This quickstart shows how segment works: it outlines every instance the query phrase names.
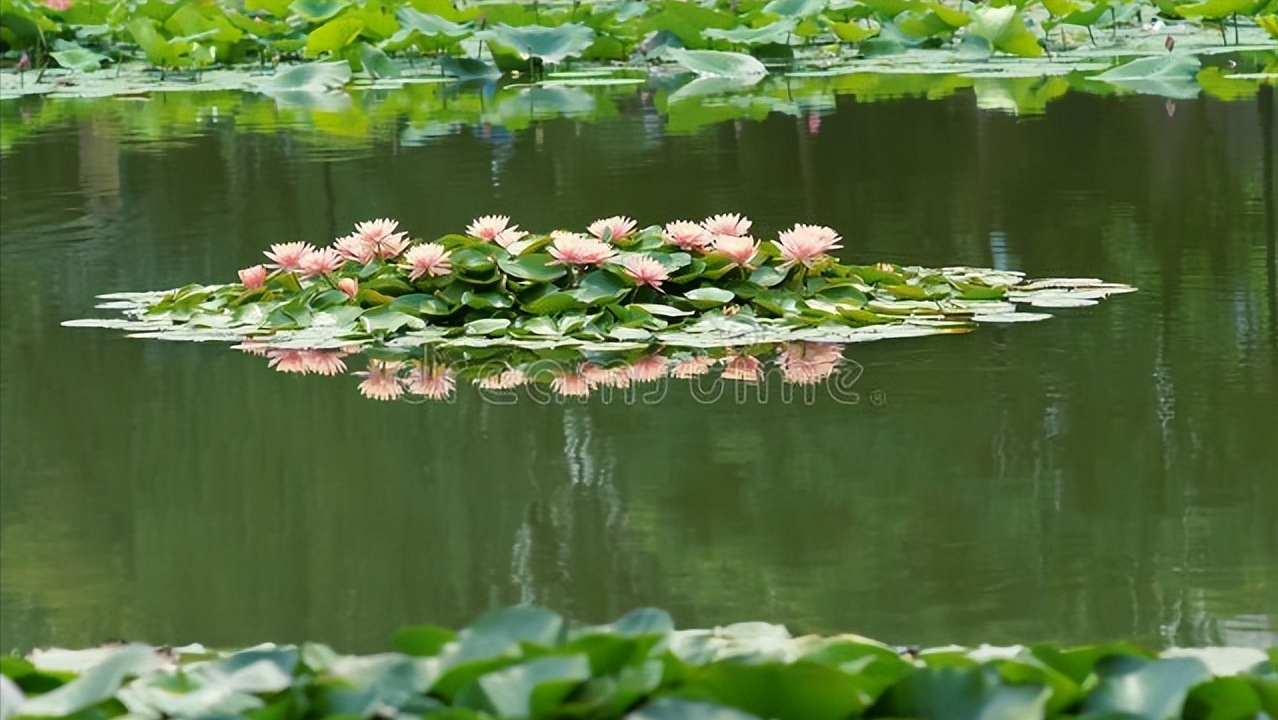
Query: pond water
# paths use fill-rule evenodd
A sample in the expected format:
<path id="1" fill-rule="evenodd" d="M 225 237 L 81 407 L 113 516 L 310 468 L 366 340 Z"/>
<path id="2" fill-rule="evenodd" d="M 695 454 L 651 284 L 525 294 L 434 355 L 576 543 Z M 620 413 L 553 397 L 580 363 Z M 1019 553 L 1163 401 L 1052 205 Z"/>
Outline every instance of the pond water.
<path id="1" fill-rule="evenodd" d="M 5 101 L 0 188 L 0 631 L 5 649 L 126 639 L 223 646 L 318 639 L 354 652 L 384 648 L 393 629 L 415 621 L 459 625 L 492 606 L 538 602 L 585 621 L 609 620 L 638 605 L 667 607 L 682 627 L 767 619 L 800 632 L 854 632 L 901 644 L 1083 642 L 1126 637 L 1153 645 L 1278 644 L 1278 293 L 1276 289 L 1273 88 L 1237 102 L 1066 94 L 1033 119 L 979 108 L 971 88 L 873 103 L 846 93 L 791 114 L 738 106 L 685 121 L 663 108 L 661 88 L 597 89 L 564 93 L 547 113 L 511 90 L 450 94 L 431 88 L 357 95 L 353 104 L 295 112 L 264 98 L 221 93 L 103 101 Z M 846 358 L 859 369 L 848 397 L 725 396 L 712 403 L 673 388 L 659 403 L 491 401 L 463 386 L 452 403 L 374 403 L 355 392 L 358 378 L 284 375 L 225 347 L 127 339 L 117 331 L 60 328 L 62 320 L 96 315 L 95 294 L 231 280 L 270 243 L 303 238 L 324 243 L 365 218 L 392 216 L 421 238 L 457 231 L 481 213 L 510 213 L 524 228 L 580 227 L 600 216 L 629 213 L 643 224 L 743 211 L 766 233 L 802 220 L 838 228 L 849 260 L 1006 267 L 1041 276 L 1106 278 L 1142 289 L 1043 323 L 980 327 L 975 333 L 851 345 Z M 484 116 L 503 102 L 514 104 L 499 124 Z M 414 92 L 434 98 L 427 114 Z"/>

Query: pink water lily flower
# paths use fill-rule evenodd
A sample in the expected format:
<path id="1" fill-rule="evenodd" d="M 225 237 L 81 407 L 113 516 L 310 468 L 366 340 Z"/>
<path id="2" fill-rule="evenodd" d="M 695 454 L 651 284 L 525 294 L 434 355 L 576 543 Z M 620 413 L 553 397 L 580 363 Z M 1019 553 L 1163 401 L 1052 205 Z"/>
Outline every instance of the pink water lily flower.
<path id="1" fill-rule="evenodd" d="M 342 278 L 337 283 L 337 288 L 353 300 L 358 295 L 359 289 L 358 281 L 353 278 Z"/>
<path id="2" fill-rule="evenodd" d="M 396 257 L 408 247 L 409 243 L 405 232 L 396 232 L 399 222 L 388 218 L 383 218 L 375 220 L 356 223 L 356 234 L 366 242 L 371 244 L 377 257 L 384 259 L 390 259 Z"/>
<path id="3" fill-rule="evenodd" d="M 663 232 L 663 240 L 668 244 L 690 251 L 705 251 L 713 241 L 714 236 L 698 223 L 687 221 L 674 221 L 667 224 Z"/>
<path id="4" fill-rule="evenodd" d="M 824 226 L 797 224 L 790 230 L 781 232 L 774 244 L 779 250 L 783 262 L 779 267 L 786 268 L 799 262 L 809 269 L 829 251 L 843 247 L 839 243 L 841 237 L 833 229 Z"/>
<path id="5" fill-rule="evenodd" d="M 510 217 L 502 215 L 489 215 L 477 218 L 465 229 L 468 235 L 483 240 L 496 243 L 505 248 L 527 236 L 526 232 L 518 230 L 518 225 L 509 225 Z"/>
<path id="6" fill-rule="evenodd" d="M 238 271 L 239 279 L 246 289 L 255 289 L 263 287 L 267 276 L 267 268 L 263 265 L 259 264 Z"/>
<path id="7" fill-rule="evenodd" d="M 669 278 L 668 273 L 659 261 L 646 255 L 628 257 L 624 262 L 623 267 L 628 275 L 635 280 L 639 286 L 648 285 L 660 291 L 662 282 Z"/>
<path id="8" fill-rule="evenodd" d="M 367 264 L 373 261 L 377 256 L 377 246 L 357 233 L 351 234 L 335 240 L 332 247 L 345 258 L 363 264 Z"/>
<path id="9" fill-rule="evenodd" d="M 581 265 L 597 265 L 608 260 L 616 255 L 616 250 L 603 241 L 575 233 L 558 231 L 552 233 L 553 241 L 548 253 L 554 257 L 557 264 Z"/>
<path id="10" fill-rule="evenodd" d="M 344 264 L 345 258 L 333 248 L 324 248 L 312 251 L 302 258 L 300 264 L 301 274 L 305 277 L 312 277 L 336 272 Z"/>
<path id="11" fill-rule="evenodd" d="M 628 217 L 622 216 L 614 216 L 595 221 L 588 226 L 588 232 L 595 237 L 605 241 L 615 241 L 628 237 L 636 227 L 636 221 Z"/>
<path id="12" fill-rule="evenodd" d="M 45 0 L 45 6 L 52 10 L 62 12 L 71 8 L 73 4 L 73 0 Z"/>
<path id="13" fill-rule="evenodd" d="M 745 236 L 752 225 L 752 220 L 735 213 L 710 216 L 701 223 L 705 229 L 712 234 L 717 235 Z"/>
<path id="14" fill-rule="evenodd" d="M 749 236 L 738 236 L 721 234 L 715 236 L 713 243 L 713 249 L 729 257 L 733 265 L 747 267 L 757 254 L 758 242 Z"/>
<path id="15" fill-rule="evenodd" d="M 778 362 L 786 381 L 799 384 L 816 384 L 829 378 L 842 360 L 843 346 L 838 344 L 810 342 L 792 342 L 784 344 L 778 357 Z"/>
<path id="16" fill-rule="evenodd" d="M 300 270 L 302 259 L 316 248 L 310 243 L 299 241 L 295 242 L 272 244 L 270 251 L 264 251 L 264 255 L 274 262 L 266 264 L 266 267 L 287 271 Z"/>
<path id="17" fill-rule="evenodd" d="M 367 371 L 356 374 L 365 376 L 365 380 L 359 384 L 358 389 L 363 396 L 372 399 L 386 401 L 394 400 L 402 396 L 404 392 L 404 387 L 398 375 L 401 366 L 400 362 L 390 361 L 370 360 Z"/>
<path id="18" fill-rule="evenodd" d="M 444 400 L 451 397 L 455 389 L 456 380 L 453 370 L 441 364 L 435 363 L 427 365 L 418 361 L 410 372 L 408 379 L 408 392 L 434 400 Z"/>
<path id="19" fill-rule="evenodd" d="M 448 252 L 441 243 L 425 243 L 414 247 L 402 257 L 410 269 L 410 280 L 415 281 L 424 275 L 429 275 L 433 277 L 445 275 L 451 272 L 451 263 Z"/>

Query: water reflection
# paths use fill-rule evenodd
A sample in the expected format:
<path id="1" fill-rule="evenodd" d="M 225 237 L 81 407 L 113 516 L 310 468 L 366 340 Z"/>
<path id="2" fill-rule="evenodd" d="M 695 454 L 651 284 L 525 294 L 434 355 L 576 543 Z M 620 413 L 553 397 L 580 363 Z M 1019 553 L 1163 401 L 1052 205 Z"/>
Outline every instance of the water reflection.
<path id="1" fill-rule="evenodd" d="M 866 103 L 855 92 L 834 96 L 814 136 L 804 115 L 731 120 L 669 133 L 661 87 L 596 105 L 600 120 L 539 120 L 522 129 L 468 124 L 416 148 L 400 144 L 416 90 L 350 109 L 369 118 L 366 135 L 333 140 L 345 116 L 325 117 L 229 94 L 206 99 L 243 109 L 206 120 L 182 97 L 89 104 L 0 102 L 0 113 L 30 113 L 46 125 L 4 129 L 0 181 L 0 634 L 8 647 L 95 643 L 110 637 L 219 645 L 321 639 L 349 650 L 381 650 L 395 627 L 412 622 L 466 623 L 485 607 L 532 600 L 596 622 L 648 603 L 669 608 L 684 627 L 766 618 L 800 631 L 854 631 L 899 643 L 1139 640 L 1150 644 L 1274 644 L 1278 630 L 1278 507 L 1273 502 L 1278 364 L 1278 293 L 1275 289 L 1272 92 L 1239 102 L 1179 101 L 1171 119 L 1161 98 L 1107 99 L 1067 92 L 1033 123 L 977 109 L 965 88 L 942 99 Z M 357 392 L 368 357 L 345 356 L 343 376 L 284 378 L 263 359 L 204 345 L 130 341 L 116 332 L 61 329 L 60 321 L 93 315 L 94 294 L 233 277 L 280 239 L 334 237 L 355 220 L 391 214 L 431 238 L 493 211 L 517 216 L 529 227 L 576 226 L 610 212 L 644 218 L 701 217 L 727 210 L 746 212 L 762 227 L 781 228 L 800 219 L 845 229 L 847 259 L 1012 267 L 1039 276 L 1099 276 L 1140 286 L 1142 292 L 1041 324 L 853 347 L 860 404 L 779 402 L 779 373 L 755 384 L 725 380 L 722 399 L 706 404 L 679 390 L 654 406 L 617 400 L 656 383 L 596 388 L 587 403 L 568 398 L 503 405 L 484 402 L 472 378 L 457 376 L 451 402 L 368 402 Z M 190 131 L 162 150 L 146 141 L 173 126 Z M 413 123 L 447 111 L 429 103 Z M 260 131 L 239 130 L 260 113 Z"/>
<path id="2" fill-rule="evenodd" d="M 251 339 L 234 348 L 264 358 L 273 370 L 286 374 L 333 376 L 348 374 L 362 379 L 356 388 L 363 397 L 374 400 L 454 402 L 458 382 L 474 386 L 483 402 L 504 405 L 530 401 L 542 404 L 596 396 L 607 402 L 654 404 L 664 401 L 671 391 L 679 391 L 701 403 L 713 403 L 725 397 L 727 380 L 756 387 L 754 398 L 767 403 L 770 374 L 780 379 L 780 402 L 793 402 L 796 387 L 807 405 L 815 401 L 818 384 L 834 402 L 855 404 L 861 397 L 851 389 L 864 369 L 853 360 L 845 358 L 843 344 L 810 342 L 767 343 L 713 350 L 664 347 L 632 347 L 627 351 L 589 352 L 567 347 L 541 353 L 530 350 L 496 347 L 484 352 L 426 346 L 416 350 L 392 347 L 282 348 Z M 735 390 L 732 394 L 740 401 L 744 394 Z"/>
<path id="3" fill-rule="evenodd" d="M 150 96 L 64 100 L 21 97 L 0 103 L 0 155 L 7 154 L 27 137 L 80 117 L 121 124 L 135 151 L 162 152 L 189 146 L 198 136 L 217 131 L 264 135 L 286 129 L 298 131 L 296 151 L 312 159 L 337 160 L 363 155 L 381 143 L 389 143 L 392 150 L 436 145 L 450 137 L 469 133 L 497 149 L 510 148 L 513 134 L 554 119 L 605 122 L 620 115 L 644 116 L 646 135 L 690 135 L 726 122 L 760 121 L 771 115 L 792 116 L 799 131 L 811 137 L 821 133 L 822 117 L 836 111 L 841 97 L 862 104 L 909 98 L 965 97 L 981 110 L 1012 115 L 1039 115 L 1068 94 L 1109 95 L 1122 92 L 1113 86 L 1088 80 L 1086 72 L 1043 78 L 894 73 L 802 74 L 776 75 L 744 84 L 733 79 L 656 75 L 622 69 L 602 77 L 566 77 L 532 85 L 506 80 L 413 83 L 394 90 L 354 88 L 348 92 L 301 93 L 284 96 L 231 91 L 157 92 Z M 1278 63 L 1278 53 L 1253 52 L 1206 58 L 1212 65 L 1200 77 L 1204 95 L 1227 101 L 1247 100 L 1273 86 L 1264 74 Z M 1174 117 L 1176 107 L 1169 98 L 1164 105 L 1167 117 Z M 494 171 L 509 155 L 496 152 Z"/>

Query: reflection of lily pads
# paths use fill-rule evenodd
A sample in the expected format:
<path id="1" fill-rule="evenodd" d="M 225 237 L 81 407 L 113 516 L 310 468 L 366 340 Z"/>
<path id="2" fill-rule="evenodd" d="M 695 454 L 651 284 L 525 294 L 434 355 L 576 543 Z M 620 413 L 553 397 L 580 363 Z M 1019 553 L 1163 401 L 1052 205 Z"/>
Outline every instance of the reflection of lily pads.
<path id="1" fill-rule="evenodd" d="M 292 91 L 318 91 L 338 89 L 344 86 L 351 80 L 351 71 L 347 62 L 329 62 L 325 63 L 310 63 L 296 66 L 279 72 L 267 81 L 258 86 L 265 90 Z"/>
<path id="2" fill-rule="evenodd" d="M 1197 57 L 1184 53 L 1170 53 L 1161 57 L 1140 58 L 1095 76 L 1089 80 L 1109 83 L 1136 93 L 1155 95 L 1177 99 L 1191 99 L 1198 96 L 1200 89 L 1196 76 L 1202 65 Z"/>
<path id="3" fill-rule="evenodd" d="M 680 88 L 669 97 L 668 102 L 673 104 L 690 98 L 743 92 L 759 83 L 762 77 L 717 77 L 712 76 L 696 78 Z"/>
<path id="4" fill-rule="evenodd" d="M 740 53 L 703 50 L 683 50 L 672 48 L 666 51 L 667 56 L 685 68 L 701 75 L 744 78 L 753 77 L 760 77 L 767 74 L 767 69 L 761 62 L 752 56 Z"/>
<path id="5" fill-rule="evenodd" d="M 593 29 L 578 23 L 566 23 L 557 27 L 531 26 L 512 27 L 503 23 L 476 35 L 496 41 L 503 45 L 511 48 L 522 58 L 526 60 L 535 57 L 546 63 L 557 64 L 569 57 L 582 55 L 594 42 L 595 34 Z"/>

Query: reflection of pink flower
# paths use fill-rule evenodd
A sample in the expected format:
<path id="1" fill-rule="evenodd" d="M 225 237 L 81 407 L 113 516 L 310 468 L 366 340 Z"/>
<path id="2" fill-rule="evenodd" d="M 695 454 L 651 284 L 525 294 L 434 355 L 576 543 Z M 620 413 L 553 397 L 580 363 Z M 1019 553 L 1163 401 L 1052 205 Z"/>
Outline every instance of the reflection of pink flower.
<path id="1" fill-rule="evenodd" d="M 609 259 L 615 255 L 616 251 L 607 244 L 597 239 L 574 233 L 563 232 L 557 231 L 551 235 L 554 239 L 549 251 L 558 264 L 585 265 L 596 265 Z"/>
<path id="2" fill-rule="evenodd" d="M 616 241 L 627 237 L 633 232 L 636 226 L 636 221 L 628 217 L 620 216 L 615 216 L 595 221 L 588 226 L 589 233 L 599 239 L 606 241 Z"/>
<path id="3" fill-rule="evenodd" d="M 743 236 L 747 234 L 752 224 L 752 221 L 738 214 L 723 214 L 712 216 L 703 221 L 702 225 L 710 234 L 717 235 Z"/>
<path id="4" fill-rule="evenodd" d="M 695 356 L 679 361 L 670 372 L 675 378 L 684 379 L 689 379 L 706 374 L 717 362 L 715 358 L 708 356 Z"/>
<path id="5" fill-rule="evenodd" d="M 659 261 L 647 255 L 633 256 L 627 258 L 623 266 L 626 272 L 639 286 L 648 285 L 660 291 L 662 282 L 668 279 L 668 273 Z"/>
<path id="6" fill-rule="evenodd" d="M 339 351 L 309 350 L 303 352 L 303 361 L 308 372 L 326 376 L 333 376 L 346 372 L 346 367 L 343 357 L 344 353 Z"/>
<path id="7" fill-rule="evenodd" d="M 674 221 L 667 224 L 663 233 L 663 239 L 669 244 L 685 250 L 705 251 L 713 240 L 713 235 L 699 224 L 687 221 Z"/>
<path id="8" fill-rule="evenodd" d="M 578 370 L 579 375 L 586 381 L 591 388 L 600 387 L 625 388 L 632 384 L 627 371 L 627 366 L 607 367 L 587 362 L 581 364 Z"/>
<path id="9" fill-rule="evenodd" d="M 786 268 L 796 263 L 800 263 L 809 268 L 828 251 L 842 247 L 839 243 L 841 237 L 832 229 L 824 226 L 796 224 L 793 229 L 781 232 L 775 244 L 784 262 L 779 267 Z"/>
<path id="10" fill-rule="evenodd" d="M 724 379 L 737 380 L 747 382 L 758 382 L 762 373 L 762 363 L 757 358 L 747 355 L 739 355 L 732 358 L 727 364 L 721 374 Z"/>
<path id="11" fill-rule="evenodd" d="M 308 369 L 303 350 L 293 349 L 272 349 L 267 352 L 268 366 L 279 372 L 305 374 Z"/>
<path id="12" fill-rule="evenodd" d="M 651 354 L 638 359 L 627 368 L 629 377 L 638 382 L 652 382 L 658 380 L 666 375 L 667 367 L 667 359 L 657 354 Z"/>
<path id="13" fill-rule="evenodd" d="M 411 269 L 410 280 L 415 281 L 424 275 L 437 276 L 448 274 L 451 270 L 451 263 L 447 252 L 442 244 L 436 243 L 425 243 L 414 247 L 405 254 L 403 259 Z"/>
<path id="14" fill-rule="evenodd" d="M 520 369 L 511 368 L 496 374 L 474 380 L 481 389 L 490 390 L 508 390 L 513 389 L 525 383 L 528 379 Z"/>
<path id="15" fill-rule="evenodd" d="M 300 264 L 303 277 L 309 277 L 336 272 L 341 267 L 345 260 L 337 251 L 331 248 L 322 248 L 324 249 L 313 250 L 301 259 Z"/>
<path id="16" fill-rule="evenodd" d="M 262 357 L 268 356 L 271 350 L 270 346 L 259 340 L 250 338 L 244 340 L 241 344 L 233 346 L 233 349 L 239 350 L 255 356 Z"/>
<path id="17" fill-rule="evenodd" d="M 589 395 L 591 384 L 584 375 L 577 373 L 557 373 L 551 381 L 552 390 L 563 397 L 585 397 Z"/>
<path id="18" fill-rule="evenodd" d="M 813 384 L 824 381 L 833 373 L 842 358 L 843 346 L 837 344 L 809 342 L 784 343 L 777 361 L 782 370 L 785 379 L 789 382 L 803 384 Z"/>
<path id="19" fill-rule="evenodd" d="M 433 400 L 444 400 L 451 396 L 454 391 L 456 382 L 454 372 L 442 364 L 427 364 L 419 362 L 415 364 L 408 378 L 408 391 L 414 394 L 420 395 Z"/>
<path id="20" fill-rule="evenodd" d="M 366 240 L 358 234 L 353 233 L 333 241 L 333 248 L 347 259 L 363 264 L 367 264 L 377 257 L 377 248 L 373 243 Z"/>
<path id="21" fill-rule="evenodd" d="M 266 264 L 266 267 L 288 271 L 300 269 L 302 259 L 316 248 L 309 243 L 299 241 L 299 242 L 282 243 L 272 244 L 270 251 L 264 251 L 264 255 L 274 262 Z"/>
<path id="22" fill-rule="evenodd" d="M 376 256 L 385 259 L 395 258 L 407 247 L 409 243 L 404 232 L 396 232 L 398 221 L 383 218 L 375 220 L 356 223 L 356 234 L 366 242 L 372 245 Z"/>
<path id="23" fill-rule="evenodd" d="M 246 289 L 255 289 L 263 287 L 267 274 L 267 270 L 264 265 L 258 264 L 238 271 L 239 279 Z"/>
<path id="24" fill-rule="evenodd" d="M 311 373 L 330 376 L 345 372 L 346 368 L 343 358 L 344 353 L 340 351 L 293 349 L 282 348 L 280 349 L 268 349 L 265 354 L 268 359 L 268 366 L 279 372 L 305 374 Z"/>
<path id="25" fill-rule="evenodd" d="M 359 291 L 358 281 L 353 278 L 341 278 L 337 284 L 337 288 L 348 296 L 349 298 L 354 299 L 357 295 Z"/>
<path id="26" fill-rule="evenodd" d="M 490 242 L 497 242 L 505 247 L 521 238 L 527 234 L 518 230 L 518 225 L 508 225 L 510 217 L 502 215 L 490 215 L 477 218 L 466 229 L 467 234 L 473 237 Z"/>
<path id="27" fill-rule="evenodd" d="M 728 256 L 735 266 L 748 266 L 756 254 L 759 243 L 749 236 L 738 236 L 721 234 L 715 236 L 713 249 Z"/>
<path id="28" fill-rule="evenodd" d="M 395 400 L 403 394 L 404 388 L 398 376 L 401 363 L 392 361 L 370 360 L 367 371 L 359 374 L 366 377 L 358 386 L 360 393 L 367 398 L 384 401 Z"/>
<path id="29" fill-rule="evenodd" d="M 817 135 L 821 126 L 821 115 L 815 110 L 810 110 L 807 116 L 807 131 L 809 135 Z"/>

